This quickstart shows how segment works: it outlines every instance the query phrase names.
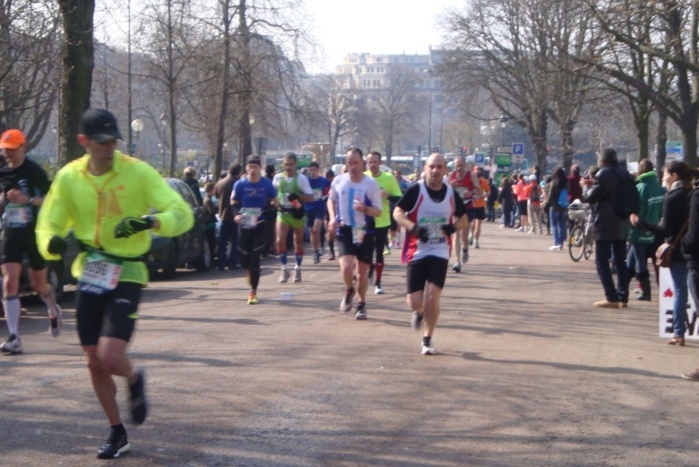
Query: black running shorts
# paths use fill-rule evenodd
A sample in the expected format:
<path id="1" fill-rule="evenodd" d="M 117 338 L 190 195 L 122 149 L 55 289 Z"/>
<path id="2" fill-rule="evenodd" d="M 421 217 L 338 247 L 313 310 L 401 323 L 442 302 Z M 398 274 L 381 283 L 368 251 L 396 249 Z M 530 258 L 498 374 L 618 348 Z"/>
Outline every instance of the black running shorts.
<path id="1" fill-rule="evenodd" d="M 25 255 L 28 257 L 30 268 L 34 270 L 41 270 L 47 267 L 46 262 L 39 252 L 37 245 L 34 227 L 18 229 L 8 229 L 3 231 L 0 239 L 1 247 L 0 264 L 11 263 L 22 263 Z"/>
<path id="2" fill-rule="evenodd" d="M 352 230 L 350 226 L 341 226 L 336 239 L 336 245 L 338 249 L 338 256 L 340 257 L 346 255 L 354 256 L 360 261 L 371 265 L 373 256 L 373 251 L 375 247 L 375 238 L 373 233 L 366 233 L 361 244 L 357 245 L 353 243 Z"/>
<path id="3" fill-rule="evenodd" d="M 142 285 L 137 283 L 129 282 L 119 282 L 115 289 L 100 295 L 76 291 L 76 317 L 78 333 L 80 342 L 82 346 L 97 345 L 100 336 L 114 337 L 129 342 L 135 327 L 137 317 L 137 310 L 140 300 Z"/>
<path id="4" fill-rule="evenodd" d="M 448 260 L 432 256 L 428 256 L 416 261 L 411 262 L 407 264 L 407 293 L 410 294 L 415 292 L 424 290 L 426 283 L 431 283 L 437 286 L 441 289 L 444 287 L 448 268 Z"/>
<path id="5" fill-rule="evenodd" d="M 475 219 L 481 220 L 485 220 L 486 218 L 486 212 L 485 207 L 476 207 L 475 209 L 474 207 L 475 215 Z"/>

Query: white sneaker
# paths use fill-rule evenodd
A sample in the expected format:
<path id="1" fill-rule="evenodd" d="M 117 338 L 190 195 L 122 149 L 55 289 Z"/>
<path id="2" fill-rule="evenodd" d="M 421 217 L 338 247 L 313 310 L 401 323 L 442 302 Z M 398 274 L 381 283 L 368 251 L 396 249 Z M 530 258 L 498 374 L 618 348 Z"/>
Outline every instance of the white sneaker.
<path id="1" fill-rule="evenodd" d="M 378 295 L 380 294 L 384 294 L 384 290 L 379 286 L 375 286 L 375 288 L 374 293 Z"/>
<path id="2" fill-rule="evenodd" d="M 549 251 L 555 251 L 560 250 L 563 248 L 559 245 L 553 245 L 547 249 L 549 249 Z"/>
<path id="3" fill-rule="evenodd" d="M 341 302 L 339 309 L 342 312 L 348 312 L 351 310 L 352 306 L 352 301 L 355 294 L 355 289 L 351 287 L 349 295 L 346 293 Z"/>
<path id="4" fill-rule="evenodd" d="M 424 355 L 436 355 L 436 350 L 432 344 L 428 345 L 427 347 L 424 343 L 422 344 L 421 345 L 421 354 Z"/>
<path id="5" fill-rule="evenodd" d="M 57 337 L 61 334 L 62 326 L 62 311 L 60 306 L 56 305 L 56 316 L 53 318 L 49 318 L 50 323 L 49 326 L 49 331 L 52 337 Z"/>
<path id="6" fill-rule="evenodd" d="M 300 268 L 296 268 L 294 274 L 294 282 L 300 282 L 302 281 L 301 270 Z"/>
<path id="7" fill-rule="evenodd" d="M 524 231 L 522 227 L 519 228 L 515 230 L 518 232 L 522 232 Z"/>
<path id="8" fill-rule="evenodd" d="M 13 334 L 12 333 L 0 346 L 0 351 L 11 354 L 19 354 L 23 353 L 23 349 L 21 341 L 19 337 Z"/>
<path id="9" fill-rule="evenodd" d="M 282 269 L 282 272 L 279 278 L 278 282 L 281 283 L 286 283 L 290 277 L 290 273 L 288 269 Z"/>

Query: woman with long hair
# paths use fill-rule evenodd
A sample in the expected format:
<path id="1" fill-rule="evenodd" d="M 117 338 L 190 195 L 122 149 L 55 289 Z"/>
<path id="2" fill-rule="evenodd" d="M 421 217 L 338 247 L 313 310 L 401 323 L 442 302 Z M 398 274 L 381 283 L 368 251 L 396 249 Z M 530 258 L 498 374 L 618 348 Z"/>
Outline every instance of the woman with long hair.
<path id="1" fill-rule="evenodd" d="M 630 217 L 631 222 L 634 227 L 640 226 L 653 233 L 661 234 L 667 243 L 671 243 L 686 232 L 686 226 L 689 216 L 689 195 L 692 185 L 691 170 L 688 164 L 682 161 L 675 161 L 665 167 L 663 179 L 663 183 L 668 190 L 665 196 L 663 204 L 662 217 L 658 224 L 653 224 L 633 213 Z M 667 344 L 684 346 L 685 342 L 686 322 L 687 318 L 686 307 L 688 300 L 688 274 L 687 263 L 679 247 L 672 252 L 672 263 L 669 269 L 673 280 L 674 291 L 673 306 L 673 338 L 669 340 Z"/>
<path id="2" fill-rule="evenodd" d="M 503 225 L 500 227 L 507 228 L 511 227 L 511 218 L 514 205 L 514 196 L 509 178 L 506 176 L 502 176 L 501 181 L 498 198 L 498 202 L 501 204 L 503 216 Z"/>
<path id="3" fill-rule="evenodd" d="M 549 196 L 547 199 L 549 214 L 549 220 L 553 236 L 554 244 L 548 249 L 552 251 L 561 251 L 566 238 L 567 203 L 567 187 L 568 181 L 563 168 L 559 167 L 554 170 L 552 176 L 551 187 L 549 191 Z"/>

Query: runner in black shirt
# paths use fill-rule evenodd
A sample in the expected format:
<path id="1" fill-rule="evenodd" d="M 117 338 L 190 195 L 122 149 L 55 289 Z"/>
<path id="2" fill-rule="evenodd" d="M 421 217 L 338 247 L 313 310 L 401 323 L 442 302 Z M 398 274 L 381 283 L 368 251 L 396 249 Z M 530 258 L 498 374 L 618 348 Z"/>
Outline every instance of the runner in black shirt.
<path id="1" fill-rule="evenodd" d="M 0 205 L 2 205 L 2 228 L 0 232 L 0 262 L 3 280 L 3 303 L 10 336 L 0 345 L 0 351 L 12 354 L 22 353 L 23 349 L 19 334 L 19 322 L 21 309 L 18 292 L 23 260 L 26 255 L 29 261 L 29 276 L 34 289 L 48 307 L 49 331 L 53 337 L 57 337 L 61 330 L 61 308 L 56 304 L 54 291 L 48 280 L 46 262 L 38 251 L 35 234 L 35 228 L 38 211 L 49 188 L 49 181 L 47 175 L 39 165 L 25 157 L 26 149 L 26 140 L 21 130 L 11 129 L 4 132 L 0 137 L 0 149 L 5 149 L 7 164 L 0 169 Z"/>

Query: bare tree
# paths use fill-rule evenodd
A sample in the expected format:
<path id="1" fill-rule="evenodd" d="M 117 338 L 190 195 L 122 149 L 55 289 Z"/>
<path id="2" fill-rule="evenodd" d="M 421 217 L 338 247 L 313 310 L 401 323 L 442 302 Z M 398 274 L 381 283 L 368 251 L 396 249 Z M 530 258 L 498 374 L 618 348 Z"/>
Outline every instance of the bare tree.
<path id="1" fill-rule="evenodd" d="M 58 14 L 54 6 L 19 0 L 19 1 L 0 1 L 0 59 L 4 65 L 0 75 L 0 130 L 10 128 L 21 128 L 26 135 L 30 151 L 37 144 L 45 132 L 58 94 L 55 84 L 60 78 L 59 62 L 49 58 L 59 54 L 59 27 Z"/>
<path id="2" fill-rule="evenodd" d="M 677 91 L 669 93 L 641 76 L 631 74 L 626 66 L 619 67 L 614 64 L 601 61 L 595 65 L 598 70 L 633 88 L 639 93 L 652 101 L 663 118 L 666 116 L 675 122 L 682 132 L 684 160 L 692 166 L 697 166 L 697 124 L 699 120 L 699 76 L 699 2 L 687 0 L 620 2 L 609 0 L 601 1 L 583 0 L 599 22 L 601 29 L 618 48 L 621 44 L 637 55 L 642 54 L 650 59 L 670 63 L 675 77 L 669 85 Z M 642 42 L 627 26 L 628 18 L 639 20 L 646 18 L 645 24 L 649 28 Z"/>

